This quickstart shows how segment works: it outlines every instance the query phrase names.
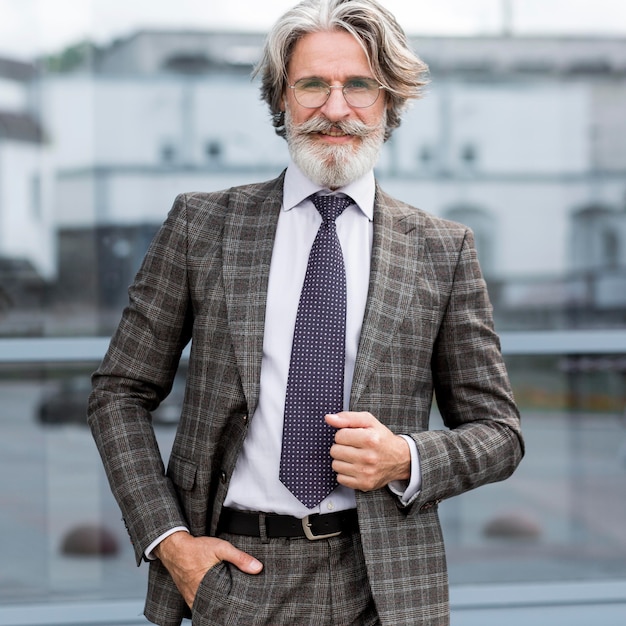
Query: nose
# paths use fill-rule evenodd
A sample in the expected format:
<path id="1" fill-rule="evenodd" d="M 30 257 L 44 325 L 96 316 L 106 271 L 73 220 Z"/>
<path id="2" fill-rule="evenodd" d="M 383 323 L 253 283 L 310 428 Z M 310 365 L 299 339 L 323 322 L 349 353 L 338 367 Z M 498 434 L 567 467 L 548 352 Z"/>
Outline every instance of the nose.
<path id="1" fill-rule="evenodd" d="M 347 118 L 351 114 L 352 110 L 345 99 L 342 90 L 343 86 L 340 85 L 336 86 L 331 86 L 331 92 L 328 99 L 320 109 L 321 113 L 330 121 L 336 121 Z"/>

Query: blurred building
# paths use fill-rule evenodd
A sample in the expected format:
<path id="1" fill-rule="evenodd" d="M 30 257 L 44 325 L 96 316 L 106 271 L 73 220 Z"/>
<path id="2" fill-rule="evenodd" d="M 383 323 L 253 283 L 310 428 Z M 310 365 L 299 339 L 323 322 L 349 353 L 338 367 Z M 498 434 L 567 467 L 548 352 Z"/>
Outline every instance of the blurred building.
<path id="1" fill-rule="evenodd" d="M 433 79 L 425 99 L 413 104 L 379 160 L 378 177 L 385 190 L 430 212 L 469 224 L 475 232 L 514 391 L 522 413 L 528 454 L 513 478 L 440 504 L 450 575 L 453 624 L 527 624 L 623 626 L 626 603 L 626 396 L 626 39 L 502 37 L 413 39 L 414 46 L 430 65 Z M 250 72 L 263 44 L 261 34 L 141 31 L 100 49 L 85 43 L 34 64 L 0 60 L 0 370 L 1 440 L 0 529 L 4 538 L 0 576 L 0 624 L 38 626 L 46 624 L 140 624 L 146 570 L 139 568 L 83 418 L 90 375 L 100 360 L 127 298 L 126 290 L 149 242 L 179 192 L 222 188 L 276 176 L 289 161 L 285 142 L 275 134 Z M 89 540 L 91 554 L 67 553 L 65 538 L 96 529 L 110 530 L 120 549 L 113 557 Z M 182 397 L 176 383 L 156 427 L 163 458 L 168 457 L 173 437 Z M 444 428 L 434 406 L 431 428 Z"/>
<path id="2" fill-rule="evenodd" d="M 432 79 L 426 98 L 410 106 L 402 126 L 386 146 L 378 168 L 379 179 L 388 192 L 428 211 L 472 226 L 501 327 L 568 327 L 584 325 L 623 325 L 626 321 L 626 99 L 626 39 L 501 37 L 475 38 L 441 37 L 413 39 L 414 49 L 430 64 Z M 36 105 L 35 127 L 47 129 L 55 178 L 52 200 L 58 245 L 58 293 L 64 300 L 95 300 L 98 307 L 117 309 L 126 299 L 125 291 L 153 233 L 164 218 L 177 192 L 211 190 L 273 177 L 287 164 L 286 143 L 274 134 L 265 105 L 258 98 L 258 83 L 249 78 L 263 41 L 262 35 L 241 33 L 141 31 L 86 56 L 73 72 L 30 75 L 30 101 Z M 41 198 L 41 177 L 24 170 L 21 184 L 31 195 L 0 202 L 0 215 L 7 215 L 9 203 L 19 214 L 49 215 L 32 197 Z M 31 156 L 41 155 L 42 130 L 35 141 L 31 137 Z M 30 256 L 34 264 L 42 252 L 32 237 Z M 19 252 L 4 244 L 0 249 L 12 255 Z"/>
<path id="3" fill-rule="evenodd" d="M 13 309 L 40 305 L 45 289 L 45 281 L 53 278 L 56 272 L 55 227 L 52 219 L 51 174 L 47 160 L 48 152 L 45 134 L 32 102 L 33 92 L 38 81 L 34 65 L 0 57 L 0 312 Z"/>

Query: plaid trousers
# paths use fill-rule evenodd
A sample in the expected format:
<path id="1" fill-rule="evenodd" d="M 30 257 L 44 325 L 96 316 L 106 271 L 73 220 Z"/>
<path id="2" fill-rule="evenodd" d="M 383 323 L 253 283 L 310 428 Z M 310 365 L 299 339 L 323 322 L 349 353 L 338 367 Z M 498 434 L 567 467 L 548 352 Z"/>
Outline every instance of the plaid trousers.
<path id="1" fill-rule="evenodd" d="M 225 533 L 219 536 L 259 559 L 265 566 L 259 575 L 246 574 L 230 563 L 223 562 L 208 571 L 200 586 L 192 610 L 192 625 L 204 626 L 376 626 L 379 622 L 367 577 L 359 533 L 315 541 L 304 538 L 279 538 L 265 539 Z"/>

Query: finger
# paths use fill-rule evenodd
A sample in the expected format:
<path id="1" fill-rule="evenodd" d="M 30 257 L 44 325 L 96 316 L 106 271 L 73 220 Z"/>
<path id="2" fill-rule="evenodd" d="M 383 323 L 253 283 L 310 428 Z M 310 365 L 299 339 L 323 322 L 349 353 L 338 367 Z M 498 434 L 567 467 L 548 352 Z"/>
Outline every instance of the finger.
<path id="1" fill-rule="evenodd" d="M 355 477 L 357 473 L 357 468 L 354 464 L 347 462 L 339 460 L 334 460 L 332 464 L 332 469 L 336 472 L 338 476 L 351 477 Z"/>
<path id="2" fill-rule="evenodd" d="M 384 426 L 377 422 L 368 427 L 358 427 L 341 428 L 335 433 L 334 440 L 336 444 L 358 448 L 374 448 L 378 447 L 388 431 Z"/>
<path id="3" fill-rule="evenodd" d="M 252 556 L 245 552 L 240 550 L 228 542 L 224 541 L 216 551 L 216 555 L 220 560 L 229 562 L 233 564 L 242 571 L 249 574 L 258 574 L 263 568 L 262 563 Z"/>
<path id="4" fill-rule="evenodd" d="M 332 459 L 352 464 L 357 463 L 361 460 L 362 448 L 358 445 L 350 445 L 337 442 L 330 447 L 330 455 Z"/>
<path id="5" fill-rule="evenodd" d="M 344 428 L 336 431 L 334 438 L 335 444 L 340 447 L 357 448 L 361 448 L 367 445 L 369 429 L 357 428 Z"/>
<path id="6" fill-rule="evenodd" d="M 368 491 L 372 489 L 372 481 L 368 481 L 368 477 L 361 474 L 355 471 L 355 467 L 350 465 L 340 466 L 337 472 L 337 479 L 338 483 L 349 488 L 364 491 Z M 332 469 L 336 469 L 334 465 Z"/>
<path id="7" fill-rule="evenodd" d="M 335 414 L 329 414 L 325 416 L 325 421 L 330 425 L 337 429 L 350 428 L 367 428 L 372 426 L 377 421 L 372 414 L 365 412 L 355 412 L 345 411 Z"/>

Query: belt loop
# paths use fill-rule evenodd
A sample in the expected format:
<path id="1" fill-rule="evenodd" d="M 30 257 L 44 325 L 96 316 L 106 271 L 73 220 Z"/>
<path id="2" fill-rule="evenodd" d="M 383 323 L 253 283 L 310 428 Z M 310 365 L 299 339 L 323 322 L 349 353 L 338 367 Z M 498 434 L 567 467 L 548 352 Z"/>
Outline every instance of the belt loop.
<path id="1" fill-rule="evenodd" d="M 259 528 L 261 543 L 266 544 L 270 542 L 267 534 L 266 519 L 266 514 L 261 512 L 259 515 Z"/>

